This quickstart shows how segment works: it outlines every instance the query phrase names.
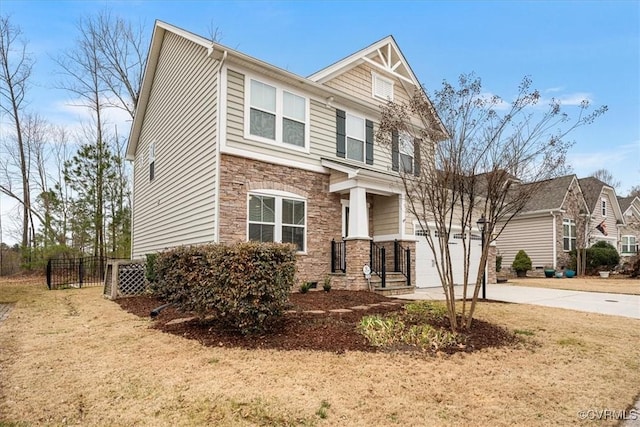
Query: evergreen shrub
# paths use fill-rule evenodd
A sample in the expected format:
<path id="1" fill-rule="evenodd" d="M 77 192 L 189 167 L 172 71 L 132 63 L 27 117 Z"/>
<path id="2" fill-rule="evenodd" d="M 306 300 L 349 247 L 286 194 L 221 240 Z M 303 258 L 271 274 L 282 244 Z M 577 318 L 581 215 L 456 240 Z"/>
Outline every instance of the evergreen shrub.
<path id="1" fill-rule="evenodd" d="M 172 302 L 181 311 L 192 312 L 202 319 L 213 319 L 244 334 L 262 332 L 268 329 L 270 320 L 282 314 L 288 302 L 288 297 L 293 286 L 296 268 L 295 246 L 288 244 L 248 242 L 228 246 L 221 244 L 185 247 L 180 247 L 159 253 L 156 262 L 157 281 L 150 286 L 154 294 L 168 302 Z"/>

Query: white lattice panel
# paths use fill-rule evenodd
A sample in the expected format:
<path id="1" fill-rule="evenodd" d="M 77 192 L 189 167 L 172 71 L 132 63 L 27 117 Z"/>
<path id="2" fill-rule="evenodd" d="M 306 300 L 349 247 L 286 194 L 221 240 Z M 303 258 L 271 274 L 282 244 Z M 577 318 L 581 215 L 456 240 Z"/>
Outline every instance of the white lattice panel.
<path id="1" fill-rule="evenodd" d="M 107 298 L 116 299 L 120 297 L 138 295 L 146 292 L 148 285 L 145 276 L 145 265 L 143 260 L 115 260 L 108 262 L 107 268 L 107 272 L 105 276 L 105 283 L 104 294 Z"/>

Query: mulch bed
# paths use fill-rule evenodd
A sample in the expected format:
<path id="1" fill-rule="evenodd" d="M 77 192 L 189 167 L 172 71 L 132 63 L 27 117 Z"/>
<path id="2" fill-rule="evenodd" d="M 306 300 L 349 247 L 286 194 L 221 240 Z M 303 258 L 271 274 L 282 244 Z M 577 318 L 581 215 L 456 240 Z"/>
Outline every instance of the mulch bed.
<path id="1" fill-rule="evenodd" d="M 205 346 L 236 347 L 251 349 L 308 350 L 336 352 L 355 351 L 375 352 L 380 350 L 369 345 L 364 337 L 356 331 L 356 327 L 363 316 L 399 312 L 407 301 L 390 298 L 366 291 L 343 291 L 333 290 L 329 292 L 313 291 L 305 294 L 292 293 L 289 299 L 290 311 L 280 318 L 270 334 L 244 336 L 231 330 L 224 329 L 212 321 L 206 322 L 195 319 L 188 320 L 192 314 L 180 312 L 173 307 L 165 308 L 153 321 L 153 327 L 162 331 L 198 341 Z M 464 351 L 468 352 L 488 347 L 498 347 L 512 344 L 519 340 L 516 336 L 502 328 L 474 318 L 471 331 L 465 333 L 468 337 L 466 347 L 448 350 L 448 352 Z M 123 309 L 140 317 L 149 317 L 151 311 L 164 303 L 160 300 L 150 296 L 137 296 L 120 299 L 116 301 Z M 376 304 L 365 310 L 353 310 L 349 312 L 337 313 L 328 310 L 347 308 Z M 312 310 L 324 313 L 309 313 Z M 422 350 L 410 348 L 402 350 Z"/>

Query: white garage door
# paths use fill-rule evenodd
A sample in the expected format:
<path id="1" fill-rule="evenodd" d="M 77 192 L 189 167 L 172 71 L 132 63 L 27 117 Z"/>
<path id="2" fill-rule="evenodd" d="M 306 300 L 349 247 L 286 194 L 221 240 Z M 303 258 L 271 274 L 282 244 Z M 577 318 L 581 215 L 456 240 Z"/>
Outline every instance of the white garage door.
<path id="1" fill-rule="evenodd" d="M 436 266 L 434 255 L 430 248 L 422 230 L 416 227 L 416 285 L 418 288 L 433 287 L 440 287 L 441 283 Z M 449 243 L 453 270 L 454 284 L 463 284 L 464 278 L 464 256 L 462 240 L 462 233 L 451 233 Z M 481 235 L 477 232 L 473 232 L 471 236 L 470 270 L 469 279 L 470 284 L 475 280 L 479 265 L 481 253 Z M 434 237 L 434 241 L 436 252 L 440 251 L 438 239 Z"/>

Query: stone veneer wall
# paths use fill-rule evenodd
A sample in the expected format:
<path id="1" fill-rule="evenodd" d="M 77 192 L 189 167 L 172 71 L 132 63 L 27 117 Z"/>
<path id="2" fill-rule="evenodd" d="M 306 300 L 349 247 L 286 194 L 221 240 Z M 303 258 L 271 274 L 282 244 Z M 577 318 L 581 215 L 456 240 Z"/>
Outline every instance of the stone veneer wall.
<path id="1" fill-rule="evenodd" d="M 297 257 L 298 273 L 295 277 L 300 283 L 304 281 L 317 281 L 320 288 L 325 276 L 330 273 L 331 239 L 341 240 L 342 214 L 339 194 L 329 193 L 329 175 L 222 154 L 220 168 L 219 229 L 221 244 L 247 240 L 247 213 L 248 193 L 253 190 L 277 190 L 290 192 L 306 199 L 306 216 L 307 220 L 306 239 L 307 244 L 306 253 Z M 368 258 L 368 240 L 367 242 L 367 260 Z M 335 280 L 337 286 L 341 280 Z"/>
<path id="2" fill-rule="evenodd" d="M 584 208 L 583 200 L 576 185 L 575 181 L 568 190 L 568 194 L 562 207 L 566 211 L 562 214 L 556 215 L 556 237 L 555 241 L 557 258 L 557 271 L 563 267 L 568 268 L 570 261 L 570 257 L 569 252 L 564 251 L 563 239 L 564 235 L 563 228 L 563 219 L 573 219 L 576 224 L 576 241 L 577 247 L 584 247 L 585 243 L 584 234 L 587 221 L 585 217 L 580 215 L 580 210 Z"/>
<path id="3" fill-rule="evenodd" d="M 365 278 L 362 269 L 365 264 L 369 264 L 370 258 L 370 239 L 346 239 L 347 263 L 346 280 L 343 282 L 342 287 L 337 287 L 337 289 L 355 290 L 368 290 L 369 287 L 368 282 Z"/>

